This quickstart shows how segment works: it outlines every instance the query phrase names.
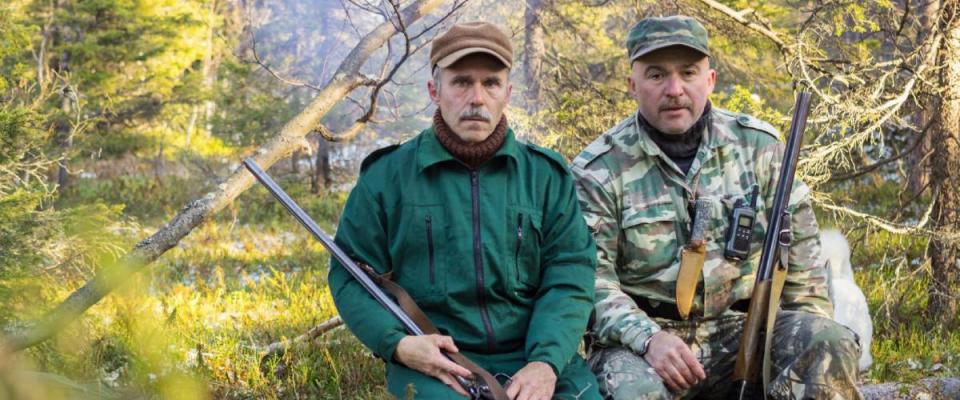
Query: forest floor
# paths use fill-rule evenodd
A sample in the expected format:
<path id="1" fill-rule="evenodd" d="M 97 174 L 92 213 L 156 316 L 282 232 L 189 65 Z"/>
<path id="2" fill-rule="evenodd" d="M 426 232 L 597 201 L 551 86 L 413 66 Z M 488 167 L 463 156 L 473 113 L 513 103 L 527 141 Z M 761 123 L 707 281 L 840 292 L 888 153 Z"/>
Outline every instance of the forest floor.
<path id="1" fill-rule="evenodd" d="M 344 327 L 334 329 L 308 347 L 261 366 L 260 359 L 268 344 L 297 336 L 337 314 L 326 285 L 328 255 L 263 189 L 255 188 L 240 196 L 237 202 L 198 229 L 121 289 L 95 306 L 51 341 L 25 351 L 12 369 L 0 364 L 0 382 L 19 382 L 28 391 L 43 393 L 41 398 L 336 398 L 359 399 L 385 398 L 382 362 L 366 351 Z M 939 328 L 925 313 L 928 268 L 920 261 L 925 242 L 879 233 L 853 238 L 855 278 L 866 294 L 874 321 L 873 367 L 862 376 L 865 382 L 913 382 L 923 378 L 960 375 L 960 332 Z M 124 249 L 153 232 L 203 187 L 180 181 L 152 183 L 131 178 L 119 178 L 66 193 L 62 204 L 97 202 L 126 205 L 121 224 L 107 228 L 114 233 L 116 249 Z M 54 268 L 34 276 L 0 279 L 0 287 L 9 290 L 0 318 L 8 333 L 18 329 L 18 322 L 42 315 L 92 276 L 93 271 L 67 271 Z M 347 194 L 343 193 L 314 195 L 305 191 L 303 182 L 280 181 L 292 195 L 330 234 Z"/>

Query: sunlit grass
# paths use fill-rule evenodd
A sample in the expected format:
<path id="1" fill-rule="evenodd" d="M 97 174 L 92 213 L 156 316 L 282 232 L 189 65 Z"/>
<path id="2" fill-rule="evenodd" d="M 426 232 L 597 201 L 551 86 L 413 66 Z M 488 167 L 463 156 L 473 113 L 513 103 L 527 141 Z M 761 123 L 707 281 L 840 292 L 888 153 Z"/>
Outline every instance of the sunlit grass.
<path id="1" fill-rule="evenodd" d="M 315 342 L 260 364 L 265 348 L 271 343 L 295 337 L 337 314 L 326 284 L 328 254 L 264 190 L 255 187 L 210 221 L 197 228 L 177 246 L 94 307 L 50 341 L 29 350 L 12 362 L 0 361 L 0 387 L 20 387 L 17 398 L 46 399 L 121 398 L 196 399 L 225 398 L 386 398 L 382 362 L 368 353 L 344 327 L 336 328 Z M 924 239 L 856 231 L 853 237 L 855 275 L 870 304 L 875 330 L 873 346 L 874 366 L 864 377 L 870 382 L 911 381 L 924 377 L 955 376 L 960 372 L 960 334 L 936 327 L 924 313 L 929 272 L 923 263 Z M 0 283 L 4 308 L 0 315 L 8 330 L 17 330 L 21 323 L 39 317 L 90 278 L 91 271 L 80 269 L 34 275 L 4 276 Z M 169 199 L 189 197 L 202 188 L 168 182 L 160 187 L 130 179 L 76 192 L 78 203 L 101 197 L 107 204 L 125 193 L 140 199 L 176 187 L 184 191 L 164 194 Z M 176 207 L 159 203 L 144 204 L 124 210 L 125 228 L 114 232 L 123 249 L 145 237 L 174 213 Z M 281 182 L 330 234 L 345 199 L 345 194 L 309 195 L 302 184 Z M 110 236 L 102 233 L 93 249 L 106 249 L 103 257 L 110 258 Z M 113 188 L 123 192 L 104 197 L 98 191 Z"/>
<path id="2" fill-rule="evenodd" d="M 854 246 L 853 264 L 861 268 L 855 272 L 855 279 L 865 294 L 872 314 L 874 329 L 874 341 L 872 347 L 874 363 L 867 376 L 870 381 L 877 382 L 897 381 L 909 382 L 924 378 L 957 376 L 960 370 L 960 332 L 941 327 L 926 310 L 930 276 L 929 265 L 922 256 L 927 239 L 880 232 L 875 232 L 861 238 L 853 236 L 851 243 L 859 243 L 860 247 Z M 960 316 L 954 316 L 955 320 L 960 320 Z"/>

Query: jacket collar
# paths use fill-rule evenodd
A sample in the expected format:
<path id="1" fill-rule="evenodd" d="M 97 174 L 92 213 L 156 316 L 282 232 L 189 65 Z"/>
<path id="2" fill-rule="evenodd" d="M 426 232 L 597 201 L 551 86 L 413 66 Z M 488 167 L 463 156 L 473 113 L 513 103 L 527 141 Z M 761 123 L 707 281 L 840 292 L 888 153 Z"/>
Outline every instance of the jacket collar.
<path id="1" fill-rule="evenodd" d="M 446 150 L 437 138 L 435 128 L 431 126 L 420 133 L 417 138 L 417 151 L 416 156 L 418 171 L 421 172 L 427 168 L 436 164 L 449 161 L 458 162 L 455 157 Z M 492 160 L 501 157 L 511 157 L 515 160 L 519 160 L 519 145 L 512 129 L 508 127 L 504 138 L 504 142 L 491 159 Z"/>
<path id="2" fill-rule="evenodd" d="M 716 108 L 711 108 L 712 123 L 706 125 L 701 144 L 701 152 L 705 148 L 709 154 L 716 148 L 733 142 L 737 139 L 724 125 L 719 123 L 718 119 L 723 117 L 717 113 Z M 649 156 L 656 156 L 662 154 L 660 148 L 643 128 L 639 120 L 639 109 L 634 115 L 634 125 L 640 133 L 638 147 Z"/>

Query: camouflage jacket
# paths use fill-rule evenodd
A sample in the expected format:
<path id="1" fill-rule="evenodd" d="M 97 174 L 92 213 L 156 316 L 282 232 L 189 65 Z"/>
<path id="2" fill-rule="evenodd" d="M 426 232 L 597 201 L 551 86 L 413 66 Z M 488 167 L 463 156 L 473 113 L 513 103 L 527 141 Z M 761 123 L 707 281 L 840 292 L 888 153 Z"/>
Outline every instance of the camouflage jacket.
<path id="1" fill-rule="evenodd" d="M 713 318 L 728 312 L 732 303 L 751 296 L 767 223 L 766 209 L 772 205 L 785 146 L 772 126 L 750 116 L 714 108 L 696 157 L 686 176 L 640 127 L 635 114 L 624 120 L 592 142 L 572 163 L 583 214 L 597 243 L 598 259 L 596 282 L 596 321 L 592 332 L 600 345 L 624 345 L 638 351 L 649 336 L 660 330 L 659 325 L 637 306 L 635 299 L 643 298 L 655 306 L 662 303 L 675 304 L 675 285 L 680 263 L 680 251 L 689 238 L 691 221 L 685 204 L 695 198 L 708 199 L 713 204 L 707 231 L 706 261 L 693 303 L 692 318 Z M 818 228 L 811 205 L 809 188 L 796 178 L 788 208 L 792 213 L 791 223 L 794 236 L 789 258 L 789 271 L 782 297 L 782 308 L 804 311 L 828 317 L 832 315 L 825 270 L 816 261 L 820 251 Z M 754 183 L 759 184 L 760 196 L 749 258 L 741 262 L 732 262 L 723 257 L 723 242 L 728 224 L 727 219 L 737 199 L 748 199 Z"/>

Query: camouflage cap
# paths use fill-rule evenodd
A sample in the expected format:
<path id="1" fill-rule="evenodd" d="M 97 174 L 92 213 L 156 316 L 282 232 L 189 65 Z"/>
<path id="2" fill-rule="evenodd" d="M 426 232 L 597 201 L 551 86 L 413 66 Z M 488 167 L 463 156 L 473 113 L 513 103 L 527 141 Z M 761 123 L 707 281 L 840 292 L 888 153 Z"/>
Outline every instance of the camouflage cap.
<path id="1" fill-rule="evenodd" d="M 676 45 L 685 46 L 698 51 L 709 57 L 710 53 L 707 49 L 707 33 L 704 27 L 693 17 L 677 15 L 666 17 L 648 17 L 640 21 L 630 30 L 626 42 L 626 46 L 629 58 L 631 62 L 644 55 L 656 50 Z"/>

